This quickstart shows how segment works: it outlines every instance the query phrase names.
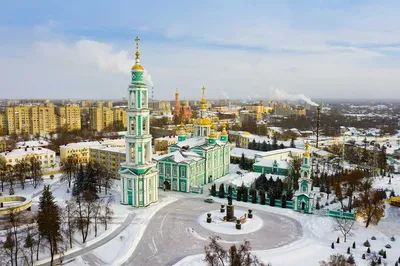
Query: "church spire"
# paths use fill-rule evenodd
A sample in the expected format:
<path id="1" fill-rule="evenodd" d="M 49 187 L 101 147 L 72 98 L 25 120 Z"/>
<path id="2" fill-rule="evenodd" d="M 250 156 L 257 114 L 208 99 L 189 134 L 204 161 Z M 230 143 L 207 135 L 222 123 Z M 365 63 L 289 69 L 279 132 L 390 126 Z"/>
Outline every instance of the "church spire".
<path id="1" fill-rule="evenodd" d="M 140 63 L 140 57 L 139 44 L 140 38 L 138 37 L 135 38 L 136 46 L 135 59 L 135 63 L 133 67 L 132 66 L 132 71 L 136 71 L 140 70 L 142 71 L 144 70 Z"/>

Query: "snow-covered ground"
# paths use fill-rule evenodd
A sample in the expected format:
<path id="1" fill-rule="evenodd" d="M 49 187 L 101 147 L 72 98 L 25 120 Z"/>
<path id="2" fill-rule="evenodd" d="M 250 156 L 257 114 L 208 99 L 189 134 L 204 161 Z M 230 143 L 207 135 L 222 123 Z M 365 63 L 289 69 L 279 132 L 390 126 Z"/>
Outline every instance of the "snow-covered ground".
<path id="1" fill-rule="evenodd" d="M 382 250 L 386 250 L 387 255 L 387 259 L 381 259 L 389 265 L 394 265 L 400 254 L 400 227 L 398 224 L 400 221 L 400 209 L 386 204 L 386 215 L 377 226 L 371 225 L 366 229 L 362 220 L 355 221 L 351 236 L 347 237 L 346 243 L 340 231 L 335 230 L 335 219 L 316 215 L 310 215 L 297 213 L 292 210 L 270 207 L 235 201 L 235 205 L 257 209 L 288 216 L 297 220 L 301 223 L 303 230 L 303 237 L 298 241 L 283 247 L 267 250 L 258 250 L 253 252 L 262 262 L 269 262 L 274 266 L 284 266 L 288 265 L 305 266 L 319 265 L 319 261 L 328 259 L 331 254 L 339 253 L 349 256 L 346 249 L 350 247 L 351 253 L 354 257 L 358 266 L 368 266 L 368 260 L 363 260 L 362 255 L 367 253 L 367 248 L 362 245 L 367 239 L 371 245 L 371 252 Z M 400 175 L 395 175 L 390 185 L 388 184 L 389 178 L 375 177 L 374 187 L 391 190 L 393 188 L 397 194 L 400 192 Z M 202 266 L 206 265 L 203 260 L 205 254 L 200 254 L 186 257 L 174 266 Z M 332 206 L 339 207 L 338 203 L 328 206 L 333 210 Z M 356 249 L 351 248 L 354 241 L 356 244 Z M 340 239 L 340 244 L 336 243 L 338 236 Z M 392 248 L 384 248 L 388 243 Z M 217 199 L 215 200 L 224 203 L 223 199 Z M 335 249 L 330 247 L 334 241 Z M 397 240 L 391 241 L 392 236 Z M 371 239 L 374 235 L 376 240 Z"/>

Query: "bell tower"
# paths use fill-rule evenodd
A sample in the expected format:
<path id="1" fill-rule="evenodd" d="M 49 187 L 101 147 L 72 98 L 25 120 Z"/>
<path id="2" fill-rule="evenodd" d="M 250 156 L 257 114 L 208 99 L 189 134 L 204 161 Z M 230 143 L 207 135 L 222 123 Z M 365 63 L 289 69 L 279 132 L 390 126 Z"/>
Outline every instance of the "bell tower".
<path id="1" fill-rule="evenodd" d="M 131 82 L 128 87 L 128 93 L 127 126 L 128 124 L 127 135 L 125 136 L 126 148 L 126 162 L 122 163 L 119 172 L 121 176 L 121 200 L 122 204 L 128 204 L 137 207 L 141 207 L 146 206 L 158 200 L 158 171 L 155 164 L 152 160 L 152 137 L 150 134 L 150 119 L 148 105 L 148 90 L 144 78 L 144 69 L 140 62 L 139 41 L 141 40 L 136 36 L 136 44 L 135 63 L 131 70 Z"/>

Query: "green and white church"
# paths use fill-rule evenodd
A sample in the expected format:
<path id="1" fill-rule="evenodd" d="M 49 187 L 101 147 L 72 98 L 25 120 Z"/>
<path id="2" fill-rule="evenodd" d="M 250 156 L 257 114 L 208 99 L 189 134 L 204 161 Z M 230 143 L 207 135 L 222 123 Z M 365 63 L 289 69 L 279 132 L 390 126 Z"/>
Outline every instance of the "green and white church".
<path id="1" fill-rule="evenodd" d="M 305 146 L 305 152 L 303 156 L 303 163 L 300 169 L 300 176 L 298 181 L 299 189 L 295 192 L 294 197 L 294 210 L 299 212 L 310 213 L 314 213 L 315 209 L 315 194 L 312 189 L 312 181 L 310 173 L 311 173 L 310 161 L 311 153 L 311 149 L 308 141 Z"/>
<path id="2" fill-rule="evenodd" d="M 121 203 L 137 207 L 144 207 L 150 204 L 158 201 L 158 170 L 155 163 L 152 158 L 152 137 L 150 134 L 150 119 L 148 105 L 148 90 L 144 78 L 144 69 L 140 63 L 139 38 L 136 38 L 136 56 L 135 63 L 131 70 L 131 82 L 128 88 L 128 106 L 127 113 L 128 125 L 127 134 L 125 138 L 126 146 L 126 162 L 122 163 L 119 172 L 121 179 Z"/>
<path id="3" fill-rule="evenodd" d="M 160 188 L 169 189 L 175 191 L 201 193 L 203 185 L 211 182 L 229 173 L 230 157 L 230 144 L 228 141 L 228 134 L 224 125 L 222 132 L 217 133 L 211 119 L 207 114 L 207 102 L 204 96 L 205 89 L 203 86 L 202 98 L 200 102 L 200 117 L 195 121 L 194 128 L 194 135 L 190 138 L 186 140 L 186 133 L 182 124 L 178 132 L 178 143 L 170 146 L 168 149 L 169 153 L 153 158 L 157 161 L 157 165 L 159 172 L 158 183 Z"/>

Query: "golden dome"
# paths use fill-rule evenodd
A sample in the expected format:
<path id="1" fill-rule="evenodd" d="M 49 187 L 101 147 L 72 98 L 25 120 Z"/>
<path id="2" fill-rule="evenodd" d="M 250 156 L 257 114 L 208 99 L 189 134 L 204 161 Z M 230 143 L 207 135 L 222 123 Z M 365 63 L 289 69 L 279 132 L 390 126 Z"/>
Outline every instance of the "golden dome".
<path id="1" fill-rule="evenodd" d="M 212 130 L 215 130 L 216 128 L 215 124 L 212 124 L 211 127 Z"/>
<path id="2" fill-rule="evenodd" d="M 201 118 L 198 118 L 196 122 L 196 124 L 201 125 L 211 125 L 211 120 L 209 118 L 205 117 Z"/>
<path id="3" fill-rule="evenodd" d="M 209 138 L 217 138 L 217 133 L 216 135 L 215 131 L 212 131 L 209 136 Z"/>
<path id="4" fill-rule="evenodd" d="M 143 71 L 144 69 L 141 64 L 137 63 L 132 67 L 132 70 L 139 71 Z"/>
<path id="5" fill-rule="evenodd" d="M 228 134 L 226 130 L 226 125 L 224 124 L 222 128 L 222 130 L 221 135 L 224 136 L 228 136 Z"/>

